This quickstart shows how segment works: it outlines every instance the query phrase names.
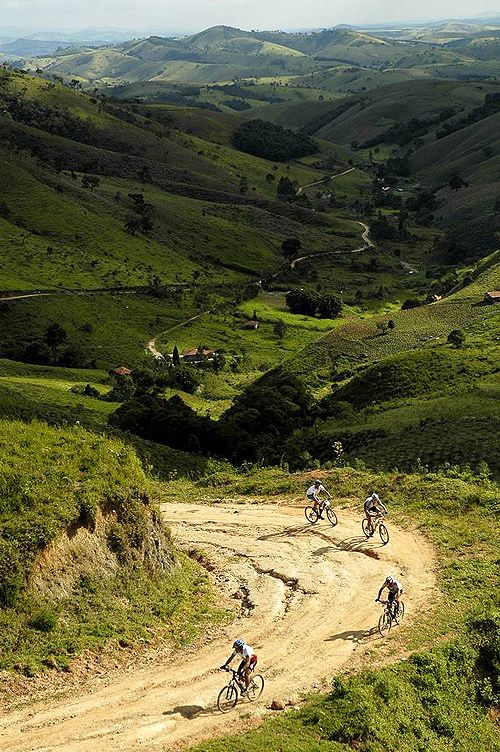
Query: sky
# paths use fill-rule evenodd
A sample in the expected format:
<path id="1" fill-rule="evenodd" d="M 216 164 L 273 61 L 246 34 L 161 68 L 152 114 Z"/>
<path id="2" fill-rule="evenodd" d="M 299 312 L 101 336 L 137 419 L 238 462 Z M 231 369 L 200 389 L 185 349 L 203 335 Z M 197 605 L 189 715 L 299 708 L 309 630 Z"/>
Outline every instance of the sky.
<path id="1" fill-rule="evenodd" d="M 9 27 L 18 27 L 28 30 L 75 30 L 88 28 L 151 33 L 168 33 L 200 30 L 216 24 L 223 24 L 249 29 L 305 29 L 334 26 L 339 23 L 365 24 L 409 20 L 421 20 L 445 18 L 474 17 L 481 11 L 489 15 L 500 15 L 500 0 L 495 11 L 494 5 L 479 8 L 475 0 L 420 0 L 419 4 L 411 0 L 400 0 L 397 4 L 390 0 L 292 0 L 0 0 L 0 35 Z"/>

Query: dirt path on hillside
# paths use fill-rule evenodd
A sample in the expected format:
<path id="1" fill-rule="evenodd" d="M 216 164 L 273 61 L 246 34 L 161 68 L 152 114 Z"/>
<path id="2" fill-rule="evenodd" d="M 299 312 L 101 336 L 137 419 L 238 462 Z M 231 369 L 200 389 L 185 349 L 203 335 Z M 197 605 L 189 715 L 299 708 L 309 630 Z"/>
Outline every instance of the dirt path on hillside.
<path id="1" fill-rule="evenodd" d="M 123 752 L 173 750 L 207 737 L 244 729 L 269 712 L 266 707 L 274 697 L 295 701 L 302 692 L 323 686 L 337 671 L 363 665 L 368 650 L 378 649 L 380 659 L 392 640 L 396 646 L 401 628 L 395 628 L 385 643 L 374 631 L 381 609 L 374 601 L 379 585 L 389 571 L 401 578 L 405 586 L 408 621 L 417 618 L 435 598 L 434 560 L 431 548 L 418 533 L 398 530 L 389 522 L 391 541 L 386 547 L 360 536 L 360 512 L 338 509 L 339 523 L 335 529 L 323 521 L 312 528 L 304 519 L 302 504 L 282 505 L 223 503 L 212 505 L 164 504 L 163 515 L 181 545 L 202 550 L 214 567 L 213 577 L 227 597 L 239 590 L 244 598 L 231 601 L 241 609 L 236 621 L 203 648 L 162 659 L 147 669 L 136 670 L 95 691 L 74 691 L 70 697 L 12 712 L 0 719 L 0 750 L 12 752 Z M 219 714 L 215 706 L 218 691 L 227 682 L 227 675 L 216 669 L 229 655 L 231 641 L 241 635 L 259 652 L 259 669 L 267 680 L 263 696 L 254 706 L 244 700 L 228 715 Z"/>
<path id="2" fill-rule="evenodd" d="M 295 195 L 300 196 L 303 191 L 308 188 L 315 186 L 315 185 L 326 184 L 333 180 L 349 173 L 355 170 L 355 167 L 352 167 L 342 172 L 335 174 L 303 186 L 298 189 Z"/>
<path id="3" fill-rule="evenodd" d="M 314 258 L 325 257 L 331 255 L 335 255 L 356 254 L 366 250 L 369 248 L 374 247 L 374 245 L 370 237 L 370 229 L 368 225 L 360 221 L 356 221 L 363 229 L 361 237 L 364 243 L 364 245 L 357 248 L 346 251 L 339 251 L 339 250 L 314 253 L 305 255 L 292 259 L 290 263 L 290 268 L 294 269 L 297 263 Z"/>
<path id="4" fill-rule="evenodd" d="M 157 335 L 147 343 L 146 348 L 146 352 L 151 354 L 158 360 L 164 360 L 165 356 L 157 350 L 156 346 L 156 342 L 159 337 L 169 333 L 175 330 L 183 327 L 189 323 L 198 319 L 204 315 L 210 313 L 210 311 L 205 311 L 195 315 L 186 320 L 181 322 L 166 330 L 162 332 Z"/>

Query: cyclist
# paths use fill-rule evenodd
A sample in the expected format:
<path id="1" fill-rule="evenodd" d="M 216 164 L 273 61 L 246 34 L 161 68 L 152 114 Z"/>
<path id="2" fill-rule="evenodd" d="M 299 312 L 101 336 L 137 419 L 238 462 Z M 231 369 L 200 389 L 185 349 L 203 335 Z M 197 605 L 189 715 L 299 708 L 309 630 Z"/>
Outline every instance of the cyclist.
<path id="1" fill-rule="evenodd" d="M 387 509 L 380 499 L 377 493 L 373 492 L 371 493 L 364 502 L 364 512 L 369 524 L 370 537 L 374 535 L 374 529 L 373 520 L 378 516 L 382 514 L 387 514 Z"/>
<path id="2" fill-rule="evenodd" d="M 239 678 L 243 680 L 245 687 L 242 691 L 242 695 L 246 694 L 250 680 L 250 674 L 254 669 L 257 663 L 257 656 L 252 647 L 247 644 L 241 639 L 237 639 L 233 644 L 233 650 L 230 656 L 224 664 L 220 668 L 223 670 L 227 670 L 229 665 L 237 655 L 241 657 L 241 661 L 237 671 Z"/>
<path id="3" fill-rule="evenodd" d="M 308 500 L 313 503 L 313 508 L 315 512 L 318 512 L 318 506 L 320 506 L 320 514 L 318 515 L 319 519 L 324 519 L 322 513 L 321 505 L 322 501 L 319 495 L 323 492 L 326 494 L 328 499 L 331 499 L 331 495 L 319 479 L 316 479 L 313 484 L 307 489 L 306 494 Z"/>
<path id="4" fill-rule="evenodd" d="M 399 608 L 399 600 L 400 596 L 403 592 L 403 587 L 400 581 L 396 580 L 392 575 L 388 575 L 386 578 L 379 591 L 375 602 L 380 602 L 381 596 L 384 589 L 388 588 L 388 599 L 387 601 L 390 608 L 391 608 L 395 605 L 394 613 L 397 615 Z"/>

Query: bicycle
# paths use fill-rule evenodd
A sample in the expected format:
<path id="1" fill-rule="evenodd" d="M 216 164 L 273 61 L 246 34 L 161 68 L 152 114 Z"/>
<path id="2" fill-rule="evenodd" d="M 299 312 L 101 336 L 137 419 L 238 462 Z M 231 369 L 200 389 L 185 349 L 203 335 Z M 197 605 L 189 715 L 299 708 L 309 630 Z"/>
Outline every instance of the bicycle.
<path id="1" fill-rule="evenodd" d="M 217 707 L 223 713 L 227 712 L 235 707 L 237 703 L 239 695 L 246 698 L 252 703 L 261 696 L 264 688 L 264 679 L 262 675 L 258 674 L 252 675 L 248 687 L 246 689 L 238 672 L 233 669 L 227 668 L 226 670 L 232 673 L 232 677 L 228 684 L 219 693 L 217 700 Z"/>
<path id="2" fill-rule="evenodd" d="M 366 516 L 362 521 L 362 529 L 366 538 L 372 537 L 378 529 L 378 530 L 382 544 L 385 545 L 389 542 L 389 532 L 384 522 L 384 515 L 378 514 L 372 519 L 371 524 L 372 530 L 370 530 L 370 524 Z"/>
<path id="3" fill-rule="evenodd" d="M 335 511 L 331 508 L 329 500 L 327 499 L 321 501 L 319 507 L 315 509 L 314 506 L 306 506 L 304 510 L 305 516 L 309 523 L 314 524 L 320 519 L 320 515 L 326 510 L 326 515 L 330 523 L 334 528 L 338 523 L 338 519 Z"/>
<path id="4" fill-rule="evenodd" d="M 389 601 L 380 601 L 376 599 L 377 602 L 381 602 L 384 606 L 384 610 L 379 619 L 378 626 L 378 631 L 382 637 L 386 636 L 389 632 L 393 623 L 400 625 L 404 617 L 405 609 L 404 602 L 400 601 L 397 610 L 396 607 L 398 605 L 394 600 L 391 604 Z"/>

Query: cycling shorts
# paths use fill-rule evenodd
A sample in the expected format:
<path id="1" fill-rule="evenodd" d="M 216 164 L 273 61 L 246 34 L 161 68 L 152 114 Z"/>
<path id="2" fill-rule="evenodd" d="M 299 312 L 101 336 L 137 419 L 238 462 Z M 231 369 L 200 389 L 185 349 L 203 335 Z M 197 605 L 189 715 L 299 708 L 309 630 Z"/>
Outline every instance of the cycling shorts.
<path id="1" fill-rule="evenodd" d="M 257 664 L 257 657 L 255 654 L 251 656 L 250 661 L 249 668 L 252 672 L 254 669 Z M 246 660 L 242 660 L 239 666 L 238 670 L 238 674 L 243 674 L 246 664 Z"/>

